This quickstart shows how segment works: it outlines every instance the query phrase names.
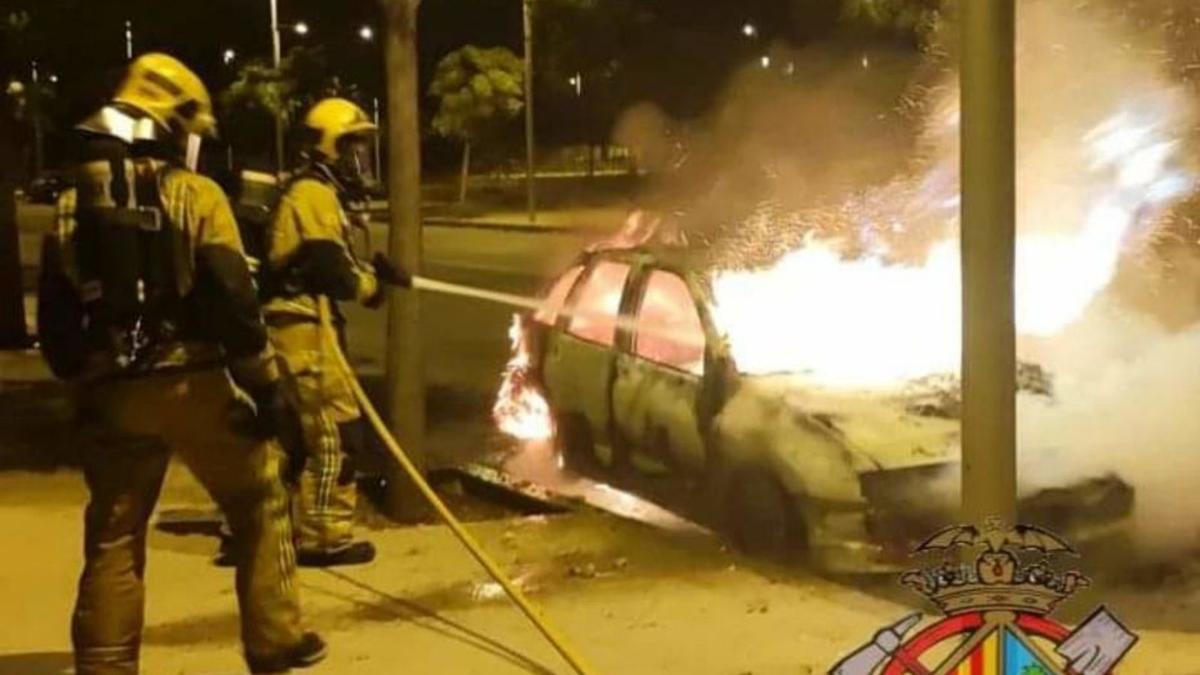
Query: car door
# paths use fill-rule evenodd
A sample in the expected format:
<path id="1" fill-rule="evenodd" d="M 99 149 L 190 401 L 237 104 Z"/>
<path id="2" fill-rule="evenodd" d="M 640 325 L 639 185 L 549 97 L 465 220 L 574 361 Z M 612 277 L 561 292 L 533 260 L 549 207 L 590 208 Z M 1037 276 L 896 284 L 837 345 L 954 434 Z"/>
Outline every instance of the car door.
<path id="1" fill-rule="evenodd" d="M 598 440 L 607 438 L 610 418 L 610 388 L 614 363 L 619 309 L 631 268 L 629 263 L 599 259 L 589 266 L 573 289 L 559 317 L 557 326 L 548 339 L 543 365 L 543 379 L 556 415 L 581 415 L 588 421 L 593 437 Z"/>
<path id="2" fill-rule="evenodd" d="M 706 345 L 706 335 L 693 290 L 681 275 L 661 269 L 649 269 L 633 287 L 632 329 L 627 349 L 618 354 L 613 392 L 615 427 L 627 445 L 635 467 L 652 472 L 663 467 L 694 474 L 703 470 L 706 455 L 703 436 L 698 421 L 697 406 L 703 385 Z"/>

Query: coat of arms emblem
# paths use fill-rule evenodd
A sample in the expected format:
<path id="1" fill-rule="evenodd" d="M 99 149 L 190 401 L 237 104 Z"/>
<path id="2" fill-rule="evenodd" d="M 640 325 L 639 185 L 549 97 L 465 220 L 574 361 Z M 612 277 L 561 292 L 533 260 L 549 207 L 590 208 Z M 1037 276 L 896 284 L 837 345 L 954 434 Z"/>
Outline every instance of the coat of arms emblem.
<path id="1" fill-rule="evenodd" d="M 905 573 L 900 583 L 928 598 L 944 617 L 914 633 L 923 618 L 918 612 L 880 630 L 874 638 L 829 670 L 830 675 L 1110 675 L 1138 640 L 1103 606 L 1072 631 L 1049 617 L 1059 603 L 1091 582 L 1076 570 L 1063 571 L 1052 565 L 1056 556 L 1076 554 L 1067 543 L 1044 529 L 1027 525 L 1009 527 L 994 519 L 981 528 L 959 525 L 939 531 L 918 547 L 917 552 L 940 552 L 956 557 L 939 565 Z M 978 551 L 973 563 L 960 562 L 962 546 Z"/>

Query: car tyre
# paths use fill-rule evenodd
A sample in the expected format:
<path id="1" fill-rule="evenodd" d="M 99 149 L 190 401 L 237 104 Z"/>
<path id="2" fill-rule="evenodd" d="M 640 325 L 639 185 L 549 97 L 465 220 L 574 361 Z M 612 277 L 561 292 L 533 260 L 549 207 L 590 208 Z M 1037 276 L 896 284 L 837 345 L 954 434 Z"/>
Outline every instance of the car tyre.
<path id="1" fill-rule="evenodd" d="M 737 547 L 747 554 L 781 560 L 792 560 L 803 550 L 803 528 L 792 497 L 772 474 L 762 468 L 746 468 L 732 473 L 727 489 L 727 529 Z"/>

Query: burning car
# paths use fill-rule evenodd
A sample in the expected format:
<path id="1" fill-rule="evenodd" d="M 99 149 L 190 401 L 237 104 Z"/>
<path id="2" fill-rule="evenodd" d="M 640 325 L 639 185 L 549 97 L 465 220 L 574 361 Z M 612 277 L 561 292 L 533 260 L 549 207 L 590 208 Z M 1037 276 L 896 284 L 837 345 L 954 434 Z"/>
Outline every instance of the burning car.
<path id="1" fill-rule="evenodd" d="M 817 568 L 837 572 L 883 571 L 904 562 L 912 542 L 950 521 L 957 506 L 958 386 L 954 376 L 907 379 L 888 386 L 835 386 L 803 372 L 752 373 L 740 368 L 724 331 L 718 328 L 712 276 L 690 248 L 639 247 L 589 251 L 549 287 L 542 309 L 519 317 L 513 335 L 517 349 L 498 402 L 497 415 L 506 431 L 526 438 L 554 435 L 565 462 L 585 472 L 636 479 L 653 475 L 688 487 L 704 521 L 716 525 L 751 553 L 803 555 Z M 1079 544 L 1117 534 L 1132 509 L 1133 491 L 1111 475 L 1024 496 L 1021 518 L 1058 531 Z M 1029 395 L 1049 396 L 1049 384 L 1038 368 L 1024 367 L 1021 379 Z"/>

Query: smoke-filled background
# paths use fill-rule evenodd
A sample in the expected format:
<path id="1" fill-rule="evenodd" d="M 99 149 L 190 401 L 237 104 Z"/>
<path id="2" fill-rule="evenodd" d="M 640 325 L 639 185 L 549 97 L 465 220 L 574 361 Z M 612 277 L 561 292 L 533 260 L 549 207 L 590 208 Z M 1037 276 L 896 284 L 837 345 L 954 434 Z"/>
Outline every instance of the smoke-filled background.
<path id="1" fill-rule="evenodd" d="M 1196 290 L 1200 288 L 1200 266 L 1190 212 L 1194 207 L 1196 100 L 1181 78 L 1200 65 L 1180 62 L 1200 36 L 1180 31 L 1182 4 L 1159 0 L 1114 4 L 1060 0 L 1026 0 L 1019 5 L 1018 68 L 1018 321 L 1024 317 L 1021 357 L 1044 365 L 1054 376 L 1054 401 L 1022 396 L 1019 405 L 1021 477 L 1025 491 L 1114 472 L 1137 490 L 1136 534 L 1144 552 L 1172 555 L 1196 546 L 1200 525 L 1200 328 Z M 861 361 L 880 348 L 911 354 L 921 339 L 932 340 L 942 355 L 959 337 L 936 321 L 957 330 L 958 264 L 935 264 L 929 253 L 952 246 L 958 225 L 958 121 L 954 66 L 935 43 L 923 59 L 887 52 L 847 52 L 829 49 L 774 50 L 768 69 L 752 63 L 734 79 L 717 111 L 701 122 L 678 123 L 646 105 L 630 111 L 616 128 L 616 141 L 636 146 L 656 168 L 669 170 L 652 202 L 675 212 L 693 237 L 716 243 L 721 267 L 746 269 L 744 296 L 770 297 L 802 317 L 795 336 L 778 335 L 780 343 L 802 352 L 816 322 L 832 324 L 830 335 L 846 335 L 851 326 L 913 340 L 913 345 L 855 345 Z M 793 260 L 809 275 L 783 272 L 789 251 L 814 246 L 813 235 L 836 251 L 823 289 L 797 285 L 797 279 L 813 280 L 812 260 Z M 896 313 L 895 285 L 919 279 L 908 286 L 920 295 L 908 313 Z M 760 308 L 770 325 L 753 326 L 749 334 L 782 333 L 776 307 Z M 807 293 L 831 295 L 843 303 L 805 306 Z M 878 276 L 852 292 L 838 293 L 869 272 Z M 740 311 L 734 326 L 753 320 Z"/>

